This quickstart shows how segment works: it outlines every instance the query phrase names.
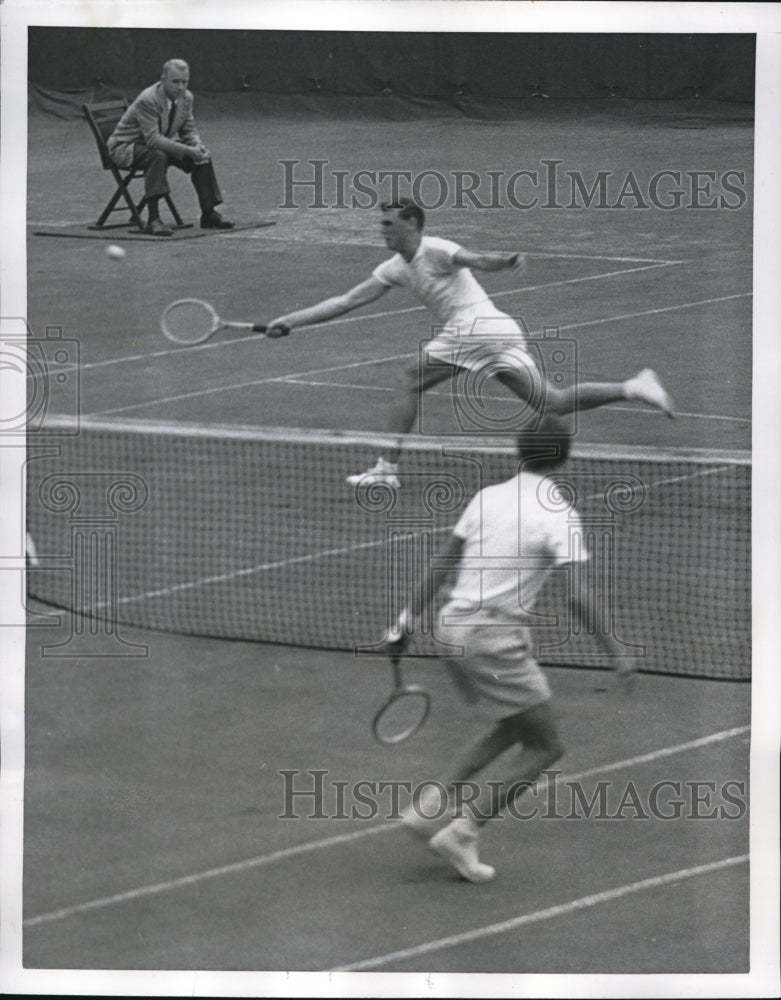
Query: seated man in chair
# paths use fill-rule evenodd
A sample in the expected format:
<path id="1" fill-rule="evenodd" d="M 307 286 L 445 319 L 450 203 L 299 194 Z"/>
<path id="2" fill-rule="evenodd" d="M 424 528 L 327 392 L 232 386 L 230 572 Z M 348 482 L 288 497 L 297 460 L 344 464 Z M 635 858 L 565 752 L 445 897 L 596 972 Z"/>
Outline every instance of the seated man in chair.
<path id="1" fill-rule="evenodd" d="M 172 59 L 164 64 L 160 82 L 145 89 L 128 108 L 107 142 L 109 152 L 116 165 L 125 169 L 138 167 L 144 170 L 145 193 L 148 210 L 147 233 L 157 236 L 169 236 L 173 233 L 160 219 L 158 205 L 160 198 L 168 193 L 167 169 L 171 165 L 189 173 L 200 203 L 202 228 L 233 229 L 233 224 L 222 217 L 215 207 L 223 201 L 216 177 L 209 150 L 204 146 L 197 131 L 192 112 L 193 96 L 189 89 L 189 66 L 181 59 Z"/>

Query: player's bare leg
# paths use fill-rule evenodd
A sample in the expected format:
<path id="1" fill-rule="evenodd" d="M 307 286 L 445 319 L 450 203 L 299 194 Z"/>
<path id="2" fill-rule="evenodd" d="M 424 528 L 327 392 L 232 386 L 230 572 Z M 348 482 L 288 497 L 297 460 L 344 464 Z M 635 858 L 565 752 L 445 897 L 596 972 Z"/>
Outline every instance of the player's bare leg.
<path id="1" fill-rule="evenodd" d="M 508 791 L 514 784 L 527 785 L 535 780 L 543 770 L 560 758 L 563 752 L 549 700 L 500 720 L 492 730 L 476 742 L 447 782 L 446 787 L 455 791 L 455 802 L 459 802 L 458 785 L 467 782 L 513 746 L 520 747 L 512 772 L 503 783 L 502 792 L 488 803 L 485 793 L 479 802 L 475 801 L 475 812 L 481 822 L 502 812 L 506 804 Z M 466 807 L 470 801 L 462 792 L 461 800 Z M 514 794 L 520 794 L 524 787 L 519 787 Z"/>
<path id="2" fill-rule="evenodd" d="M 660 410 L 670 417 L 674 418 L 673 401 L 652 369 L 644 369 L 635 376 L 622 382 L 585 382 L 560 390 L 544 380 L 538 368 L 530 360 L 530 364 L 497 372 L 495 377 L 520 399 L 533 407 L 542 407 L 549 412 L 559 415 L 596 408 L 622 401 L 644 402 Z M 375 466 L 363 473 L 347 477 L 347 482 L 354 486 L 381 483 L 398 489 L 397 465 L 402 445 L 401 437 L 411 431 L 419 412 L 420 394 L 452 376 L 452 370 L 449 366 L 420 368 L 417 364 L 407 369 L 397 400 L 392 409 L 388 429 L 391 434 L 400 436 L 398 443 L 389 449 L 387 458 L 381 455 Z"/>
<path id="3" fill-rule="evenodd" d="M 535 781 L 541 772 L 552 765 L 563 754 L 549 701 L 501 720 L 492 731 L 476 743 L 448 785 L 455 793 L 456 810 L 455 819 L 429 839 L 429 847 L 456 868 L 463 878 L 473 882 L 487 882 L 495 877 L 495 869 L 479 860 L 479 835 L 481 824 L 498 815 Z M 475 809 L 458 806 L 458 784 L 466 782 L 513 745 L 521 745 L 521 750 L 511 774 L 502 782 L 499 795 L 495 799 L 484 794 L 481 800 L 475 801 L 470 797 L 469 803 L 474 802 Z"/>
<path id="4" fill-rule="evenodd" d="M 654 371 L 650 369 L 644 369 L 635 376 L 622 382 L 583 382 L 562 390 L 542 381 L 542 376 L 533 369 L 499 371 L 496 377 L 519 398 L 527 402 L 542 398 L 545 409 L 558 415 L 596 408 L 622 401 L 644 402 L 662 411 L 669 417 L 674 418 L 674 408 L 672 400 Z"/>
<path id="5" fill-rule="evenodd" d="M 395 402 L 391 410 L 388 426 L 388 431 L 391 435 L 400 437 L 397 444 L 390 448 L 386 456 L 381 456 L 374 467 L 363 473 L 347 477 L 347 483 L 356 486 L 367 486 L 378 483 L 383 483 L 394 488 L 398 488 L 397 465 L 402 446 L 402 437 L 412 429 L 418 416 L 421 392 L 452 377 L 452 369 L 446 366 L 421 370 L 417 363 L 406 370 Z"/>
<path id="6" fill-rule="evenodd" d="M 498 815 L 537 779 L 541 772 L 552 765 L 563 753 L 549 701 L 499 721 L 492 730 L 476 742 L 452 777 L 444 785 L 450 793 L 447 815 L 455 817 L 442 829 L 441 815 L 428 819 L 434 810 L 417 813 L 410 808 L 402 816 L 407 829 L 428 840 L 430 848 L 451 864 L 468 882 L 487 882 L 495 877 L 495 869 L 479 860 L 479 835 L 481 824 Z M 468 797 L 464 795 L 464 784 L 512 747 L 519 744 L 521 748 L 512 771 L 502 783 L 498 796 L 490 796 L 484 791 L 480 798 L 475 798 L 471 786 Z M 431 793 L 441 794 L 432 788 Z"/>
<path id="7" fill-rule="evenodd" d="M 537 779 L 542 771 L 552 766 L 562 755 L 563 751 L 549 702 L 545 702 L 530 709 L 501 721 L 513 743 L 520 746 L 520 752 L 516 758 L 512 771 L 503 781 L 499 794 L 489 807 L 477 813 L 476 820 L 478 825 L 499 814 Z"/>
<path id="8" fill-rule="evenodd" d="M 517 742 L 517 736 L 510 726 L 498 725 L 477 740 L 468 752 L 456 771 L 443 784 L 426 786 L 422 789 L 417 805 L 411 805 L 402 812 L 402 820 L 409 831 L 417 836 L 428 840 L 444 825 L 453 818 L 453 805 L 459 802 L 458 784 L 468 781 L 504 753 Z M 442 788 L 447 793 L 447 803 L 442 802 Z"/>
<path id="9" fill-rule="evenodd" d="M 482 863 L 479 858 L 479 835 L 482 824 L 502 812 L 524 792 L 530 788 L 542 771 L 551 766 L 560 757 L 561 751 L 554 740 L 554 743 L 524 745 L 513 771 L 503 782 L 497 799 L 490 814 L 483 813 L 478 805 L 473 812 L 466 808 L 457 810 L 457 815 L 446 827 L 430 839 L 429 847 L 453 865 L 462 877 L 473 882 L 483 882 L 491 880 L 495 875 L 494 867 Z"/>

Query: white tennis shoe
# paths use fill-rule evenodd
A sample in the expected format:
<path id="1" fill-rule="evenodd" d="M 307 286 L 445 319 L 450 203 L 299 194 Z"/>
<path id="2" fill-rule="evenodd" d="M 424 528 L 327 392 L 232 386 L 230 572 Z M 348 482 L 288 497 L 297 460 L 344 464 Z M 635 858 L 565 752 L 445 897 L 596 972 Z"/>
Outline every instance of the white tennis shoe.
<path id="1" fill-rule="evenodd" d="M 464 879 L 474 883 L 485 883 L 495 878 L 495 869 L 491 866 L 480 862 L 478 854 L 479 829 L 471 817 L 458 817 L 441 831 L 433 836 L 429 842 L 430 848 L 453 866 Z"/>
<path id="2" fill-rule="evenodd" d="M 376 484 L 384 484 L 394 489 L 400 488 L 400 482 L 396 474 L 398 470 L 397 463 L 391 463 L 380 457 L 374 467 L 363 473 L 348 476 L 346 480 L 348 484 L 355 486 L 370 486 Z"/>
<path id="3" fill-rule="evenodd" d="M 674 408 L 672 399 L 663 386 L 656 372 L 651 369 L 644 369 L 624 383 L 624 387 L 627 400 L 634 400 L 647 403 L 661 410 L 670 418 L 674 418 Z"/>

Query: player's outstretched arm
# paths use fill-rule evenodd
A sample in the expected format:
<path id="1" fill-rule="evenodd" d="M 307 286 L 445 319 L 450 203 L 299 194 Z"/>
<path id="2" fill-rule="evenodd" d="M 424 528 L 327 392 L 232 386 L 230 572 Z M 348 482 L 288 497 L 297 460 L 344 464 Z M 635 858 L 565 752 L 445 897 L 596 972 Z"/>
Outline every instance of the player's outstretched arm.
<path id="1" fill-rule="evenodd" d="M 519 276 L 525 273 L 527 265 L 526 255 L 520 252 L 505 253 L 501 252 L 476 252 L 460 249 L 453 257 L 453 262 L 458 266 L 480 271 L 491 272 L 505 270 L 510 270 Z"/>
<path id="2" fill-rule="evenodd" d="M 389 287 L 373 276 L 341 295 L 335 296 L 309 307 L 277 317 L 268 324 L 269 327 L 286 327 L 290 329 L 319 323 L 335 318 L 376 300 L 388 291 Z"/>

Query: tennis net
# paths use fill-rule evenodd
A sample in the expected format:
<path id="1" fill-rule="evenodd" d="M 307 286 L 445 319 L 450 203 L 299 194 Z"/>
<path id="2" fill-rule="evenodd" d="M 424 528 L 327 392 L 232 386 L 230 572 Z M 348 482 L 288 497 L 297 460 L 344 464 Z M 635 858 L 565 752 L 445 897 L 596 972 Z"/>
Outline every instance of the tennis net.
<path id="1" fill-rule="evenodd" d="M 83 419 L 77 431 L 57 438 L 57 454 L 30 455 L 27 474 L 27 517 L 39 564 L 28 572 L 28 592 L 37 599 L 114 625 L 121 623 L 182 633 L 349 650 L 376 644 L 409 595 L 412 578 L 479 488 L 515 475 L 519 465 L 507 441 L 410 437 L 401 459 L 401 490 L 350 488 L 344 478 L 371 465 L 389 440 L 370 434 Z M 582 518 L 601 610 L 597 617 L 640 656 L 640 670 L 738 680 L 750 677 L 750 462 L 748 453 L 584 446 L 576 448 L 560 476 L 560 494 L 575 499 Z M 566 574 L 553 572 L 538 605 L 540 658 L 546 663 L 598 665 L 593 634 L 571 635 L 564 613 Z M 438 641 L 424 630 L 411 649 L 419 655 L 438 655 Z M 77 430 L 66 419 L 51 419 L 51 432 Z"/>

